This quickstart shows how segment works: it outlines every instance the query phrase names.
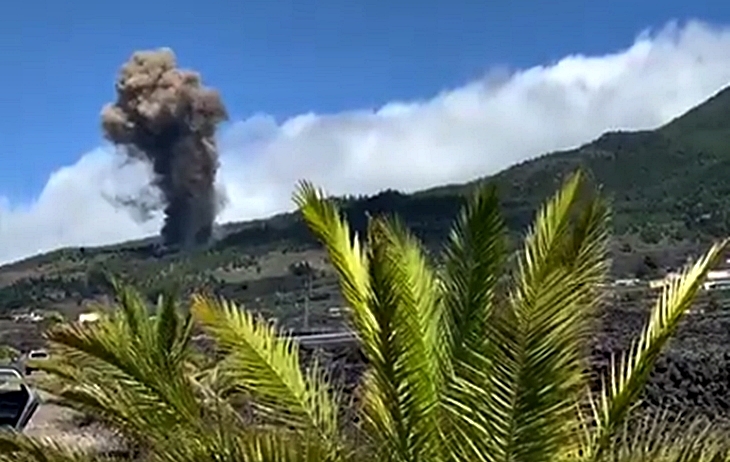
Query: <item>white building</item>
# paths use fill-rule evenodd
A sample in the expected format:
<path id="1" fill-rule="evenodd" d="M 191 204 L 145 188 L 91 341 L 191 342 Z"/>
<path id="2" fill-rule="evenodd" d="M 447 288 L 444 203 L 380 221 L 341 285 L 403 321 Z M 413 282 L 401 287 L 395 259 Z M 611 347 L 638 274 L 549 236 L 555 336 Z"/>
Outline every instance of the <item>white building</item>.
<path id="1" fill-rule="evenodd" d="M 91 312 L 93 313 L 85 313 L 79 314 L 78 318 L 78 322 L 82 324 L 90 322 L 94 322 L 98 321 L 100 317 L 100 313 Z"/>

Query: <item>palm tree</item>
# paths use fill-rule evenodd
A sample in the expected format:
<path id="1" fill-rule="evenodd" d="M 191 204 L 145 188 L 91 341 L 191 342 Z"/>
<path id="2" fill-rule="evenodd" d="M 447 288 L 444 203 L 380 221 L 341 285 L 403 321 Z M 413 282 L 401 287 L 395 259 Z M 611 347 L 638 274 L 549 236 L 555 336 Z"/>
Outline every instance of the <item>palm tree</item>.
<path id="1" fill-rule="evenodd" d="M 719 242 L 662 291 L 640 336 L 613 366 L 597 394 L 592 393 L 585 347 L 591 331 L 591 318 L 602 299 L 608 267 L 609 208 L 578 171 L 541 207 L 515 259 L 509 258 L 506 232 L 494 186 L 480 186 L 460 212 L 437 267 L 417 239 L 396 218 L 371 218 L 363 240 L 350 230 L 337 205 L 309 183 L 301 182 L 294 197 L 305 222 L 324 246 L 339 277 L 341 291 L 351 310 L 351 323 L 369 367 L 356 393 L 358 413 L 354 430 L 339 418 L 345 398 L 331 387 L 324 369 L 316 364 L 303 370 L 295 343 L 274 326 L 229 303 L 200 295 L 192 298 L 191 317 L 181 318 L 170 299 L 162 299 L 155 319 L 147 317 L 142 300 L 130 289 L 120 288 L 120 310 L 94 326 L 60 326 L 51 331 L 48 338 L 58 347 L 57 359 L 45 368 L 67 383 L 61 398 L 103 419 L 144 450 L 143 457 L 163 461 L 328 461 L 373 460 L 391 462 L 725 460 L 725 444 L 710 431 L 686 431 L 661 419 L 644 424 L 644 436 L 625 431 L 633 409 L 648 379 L 651 369 L 699 291 L 708 270 L 716 264 L 729 241 Z M 44 452 L 44 444 L 18 435 L 1 436 L 0 449 L 10 461 L 85 460 L 55 447 Z M 223 358 L 209 368 L 195 358 L 190 347 L 192 318 L 216 341 Z"/>

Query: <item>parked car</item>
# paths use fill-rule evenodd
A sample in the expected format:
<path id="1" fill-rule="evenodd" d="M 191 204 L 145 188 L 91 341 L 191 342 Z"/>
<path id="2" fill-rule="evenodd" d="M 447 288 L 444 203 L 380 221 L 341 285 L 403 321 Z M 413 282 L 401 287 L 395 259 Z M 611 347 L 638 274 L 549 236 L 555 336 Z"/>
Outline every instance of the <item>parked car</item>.
<path id="1" fill-rule="evenodd" d="M 22 431 L 26 426 L 37 409 L 40 403 L 38 396 L 28 384 L 24 381 L 23 376 L 18 369 L 4 366 L 0 368 L 0 428 L 5 427 L 9 427 L 16 431 Z"/>
<path id="2" fill-rule="evenodd" d="M 47 351 L 43 349 L 39 349 L 37 350 L 31 350 L 24 359 L 25 367 L 25 371 L 26 375 L 32 374 L 36 369 L 31 365 L 35 362 L 47 360 L 50 357 Z"/>

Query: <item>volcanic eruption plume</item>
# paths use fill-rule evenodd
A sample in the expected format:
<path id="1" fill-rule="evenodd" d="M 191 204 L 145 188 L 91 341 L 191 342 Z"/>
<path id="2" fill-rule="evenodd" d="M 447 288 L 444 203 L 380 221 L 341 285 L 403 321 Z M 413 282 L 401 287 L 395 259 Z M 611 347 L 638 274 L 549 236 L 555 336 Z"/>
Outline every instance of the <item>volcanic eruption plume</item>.
<path id="1" fill-rule="evenodd" d="M 175 53 L 169 49 L 164 48 L 157 50 L 135 52 L 127 63 L 122 67 L 116 83 L 117 102 L 105 105 L 101 113 L 103 135 L 123 150 L 127 155 L 150 163 L 155 175 L 153 183 L 160 191 L 164 200 L 165 221 L 161 233 L 165 245 L 185 247 L 206 243 L 210 238 L 219 203 L 215 186 L 215 179 L 219 164 L 215 136 L 217 125 L 227 119 L 227 112 L 217 91 L 203 86 L 198 72 L 177 69 Z"/>

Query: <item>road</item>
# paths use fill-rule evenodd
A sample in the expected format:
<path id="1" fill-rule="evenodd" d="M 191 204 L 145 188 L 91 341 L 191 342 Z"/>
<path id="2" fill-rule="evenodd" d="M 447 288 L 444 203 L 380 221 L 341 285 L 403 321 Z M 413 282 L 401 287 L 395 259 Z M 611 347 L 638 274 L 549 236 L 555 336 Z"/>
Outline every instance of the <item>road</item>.
<path id="1" fill-rule="evenodd" d="M 294 335 L 293 339 L 304 347 L 318 347 L 356 345 L 358 340 L 354 332 L 350 331 L 341 331 L 339 332 L 333 332 L 317 334 Z"/>
<path id="2" fill-rule="evenodd" d="M 36 389 L 41 399 L 41 404 L 23 432 L 29 436 L 45 438 L 50 438 L 61 443 L 77 448 L 84 448 L 101 450 L 114 448 L 116 439 L 113 434 L 97 425 L 79 426 L 80 414 L 73 410 L 53 403 L 53 397 L 47 393 Z M 295 336 L 295 340 L 305 347 L 336 347 L 358 343 L 357 339 L 353 332 L 346 331 L 333 333 L 315 334 L 308 334 Z M 43 378 L 43 372 L 35 372 L 29 379 L 30 384 Z"/>
<path id="3" fill-rule="evenodd" d="M 45 392 L 39 391 L 41 404 L 23 432 L 32 437 L 48 438 L 77 449 L 91 449 L 100 450 L 113 449 L 115 440 L 112 433 L 93 424 L 83 427 L 79 427 L 79 413 L 71 409 L 49 402 L 54 398 Z"/>

